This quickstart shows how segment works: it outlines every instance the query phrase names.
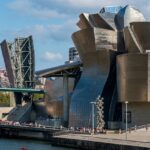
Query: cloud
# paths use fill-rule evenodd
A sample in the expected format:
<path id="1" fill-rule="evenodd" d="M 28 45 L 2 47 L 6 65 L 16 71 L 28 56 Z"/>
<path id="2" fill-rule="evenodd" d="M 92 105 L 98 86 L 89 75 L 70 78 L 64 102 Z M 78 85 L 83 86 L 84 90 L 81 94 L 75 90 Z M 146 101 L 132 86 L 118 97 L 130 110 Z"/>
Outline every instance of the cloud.
<path id="1" fill-rule="evenodd" d="M 13 29 L 13 31 L 9 31 L 7 35 L 20 36 L 24 36 L 33 35 L 36 40 L 40 41 L 45 42 L 49 40 L 62 41 L 71 41 L 71 35 L 75 30 L 76 32 L 76 25 L 78 15 L 82 12 L 93 11 L 95 11 L 92 13 L 95 13 L 99 11 L 103 6 L 110 5 L 123 5 L 130 4 L 138 8 L 143 12 L 147 19 L 149 19 L 150 1 L 146 0 L 141 1 L 141 0 L 109 0 L 110 1 L 102 0 L 12 0 L 8 5 L 10 9 L 12 9 L 23 14 L 24 15 L 32 16 L 34 22 L 34 17 L 42 18 L 47 19 L 52 18 L 55 20 L 48 21 L 46 24 L 38 21 L 37 20 L 36 24 L 22 27 L 17 29 Z M 61 22 L 59 19 L 61 16 Z M 67 18 L 62 18 L 65 17 Z"/>
<path id="2" fill-rule="evenodd" d="M 50 41 L 48 40 L 52 40 L 62 42 L 67 42 L 68 40 L 71 41 L 71 35 L 75 30 L 76 32 L 76 20 L 67 20 L 67 21 L 61 24 L 39 24 L 31 25 L 24 27 L 23 27 L 20 29 L 14 29 L 10 30 L 10 29 L 6 31 L 1 31 L 1 35 L 8 35 L 7 38 L 18 37 L 22 36 L 26 36 L 33 35 L 33 36 L 36 41 L 44 43 Z"/>
<path id="3" fill-rule="evenodd" d="M 37 5 L 34 1 L 30 0 L 15 0 L 10 3 L 8 5 L 9 8 L 23 14 L 24 15 L 33 16 L 31 17 L 36 17 L 44 19 L 54 18 L 57 17 L 61 18 L 66 17 L 66 15 L 62 13 L 59 13 L 55 10 L 49 9 L 46 7 L 39 7 L 38 2 Z"/>
<path id="4" fill-rule="evenodd" d="M 7 37 L 12 36 L 10 37 L 24 36 L 33 35 L 34 39 L 39 42 L 39 41 L 43 43 L 52 40 L 62 42 L 66 42 L 71 41 L 71 34 L 77 30 L 76 23 L 78 19 L 77 18 L 80 13 L 86 11 L 95 11 L 94 13 L 98 12 L 103 6 L 108 5 L 125 5 L 129 3 L 129 4 L 133 5 L 138 8 L 144 13 L 148 20 L 149 19 L 150 1 L 144 0 L 143 1 L 139 0 L 121 0 L 123 1 L 117 0 L 108 0 L 110 1 L 102 0 L 12 0 L 9 4 L 9 8 L 21 13 L 24 15 L 28 15 L 33 17 L 33 22 L 35 17 L 47 19 L 48 19 L 48 22 L 44 23 L 40 21 L 36 21 L 36 23 L 34 24 L 30 24 L 27 26 L 23 26 L 16 29 L 14 29 L 7 31 L 2 31 L 1 35 L 7 35 Z M 58 17 L 64 17 L 62 16 L 67 16 L 66 18 L 62 18 L 61 22 Z M 53 20 L 49 21 L 50 20 L 51 16 L 54 20 L 54 23 Z"/>
<path id="5" fill-rule="evenodd" d="M 63 59 L 63 57 L 61 53 L 55 52 L 57 53 L 46 51 L 41 58 L 43 59 L 41 60 L 48 61 L 54 61 Z"/>
<path id="6" fill-rule="evenodd" d="M 86 9 L 91 8 L 99 7 L 98 6 L 99 0 L 45 0 L 45 2 L 46 3 L 42 3 L 42 0 L 38 0 L 38 1 L 41 5 L 44 4 L 43 5 L 47 4 L 45 5 L 50 6 L 50 4 L 52 4 L 56 6 L 56 5 L 59 6 L 60 6 L 60 5 L 64 7 L 65 6 L 69 8 L 77 8 L 75 9 L 80 8 L 88 8 Z"/>
<path id="7" fill-rule="evenodd" d="M 61 18 L 66 18 L 70 19 L 70 17 L 74 17 L 71 15 L 77 16 L 80 12 L 85 11 L 92 11 L 98 9 L 99 9 L 98 0 L 12 0 L 12 1 L 8 3 L 8 8 L 17 12 L 19 12 L 19 14 L 21 14 L 25 16 L 35 17 L 40 19 Z"/>
<path id="8" fill-rule="evenodd" d="M 136 6 L 138 8 L 143 11 L 147 18 L 148 16 L 149 10 L 149 6 L 150 2 L 147 0 L 123 0 L 80 0 L 13 0 L 8 4 L 9 8 L 10 8 L 19 12 L 25 15 L 29 15 L 34 16 L 40 18 L 46 18 L 48 19 L 53 17 L 53 18 L 57 17 L 56 18 L 70 17 L 73 15 L 79 15 L 79 13 L 84 12 L 98 12 L 103 6 L 112 5 L 124 5 L 122 6 L 129 4 Z"/>
<path id="9" fill-rule="evenodd" d="M 13 21 L 11 26 L 6 22 L 7 18 L 9 19 L 10 17 L 7 17 L 2 21 L 7 23 L 8 29 L 1 29 L 0 34 L 2 39 L 7 36 L 7 39 L 14 39 L 14 37 L 25 37 L 29 35 L 33 35 L 34 42 L 37 47 L 39 53 L 35 56 L 38 57 L 38 68 L 42 63 L 43 65 L 41 68 L 47 65 L 56 64 L 63 62 L 66 54 L 63 52 L 71 46 L 72 46 L 71 39 L 71 34 L 76 31 L 76 23 L 78 20 L 78 16 L 83 12 L 94 13 L 98 13 L 102 7 L 109 5 L 121 5 L 123 6 L 129 4 L 134 6 L 138 8 L 144 15 L 148 19 L 150 19 L 149 13 L 150 9 L 150 1 L 148 0 L 90 0 L 12 0 L 7 2 L 7 6 L 8 10 L 6 11 L 15 12 L 15 16 L 12 17 Z M 54 48 L 50 47 L 53 49 L 60 49 L 64 57 L 61 59 L 62 54 L 52 52 L 51 54 L 45 52 L 41 59 L 41 49 L 49 49 L 50 45 L 54 45 Z M 53 63 L 44 63 L 49 60 L 53 60 Z M 54 57 L 61 61 L 54 62 Z M 52 54 L 58 54 L 56 56 Z"/>

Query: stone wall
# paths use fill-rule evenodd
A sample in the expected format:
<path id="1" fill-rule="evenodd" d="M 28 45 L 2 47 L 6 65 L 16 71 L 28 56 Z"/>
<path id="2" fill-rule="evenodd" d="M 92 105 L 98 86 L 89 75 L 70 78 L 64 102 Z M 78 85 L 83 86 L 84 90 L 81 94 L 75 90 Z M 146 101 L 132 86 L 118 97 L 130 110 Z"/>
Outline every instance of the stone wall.
<path id="1" fill-rule="evenodd" d="M 55 146 L 60 146 L 78 149 L 89 150 L 149 150 L 149 148 L 145 146 L 145 147 L 133 145 L 130 143 L 122 144 L 122 142 L 118 142 L 118 145 L 115 141 L 114 143 L 106 142 L 107 143 L 103 142 L 99 141 L 100 142 L 92 141 L 74 139 L 56 138 L 51 138 L 50 141 L 51 144 Z"/>
<path id="2" fill-rule="evenodd" d="M 127 112 L 131 114 L 131 121 L 132 122 L 128 123 L 128 127 L 141 126 L 141 125 L 150 124 L 150 103 L 146 102 L 137 102 L 133 103 L 128 103 L 128 108 Z M 125 103 L 122 103 L 122 127 L 125 128 Z M 130 118 L 127 119 L 130 120 Z"/>

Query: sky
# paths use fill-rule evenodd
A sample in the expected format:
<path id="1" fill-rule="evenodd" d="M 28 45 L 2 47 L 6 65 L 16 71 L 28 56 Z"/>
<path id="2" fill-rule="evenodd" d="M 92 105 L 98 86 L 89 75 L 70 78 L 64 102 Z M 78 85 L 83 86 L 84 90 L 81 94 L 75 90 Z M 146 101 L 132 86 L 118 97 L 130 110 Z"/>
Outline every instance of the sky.
<path id="1" fill-rule="evenodd" d="M 74 46 L 71 37 L 72 33 L 79 30 L 76 25 L 79 19 L 78 17 L 82 12 L 91 13 L 98 13 L 102 7 L 107 6 L 119 5 L 124 6 L 128 4 L 136 7 L 143 13 L 147 20 L 150 20 L 150 14 L 149 16 L 150 8 L 150 0 L 0 0 L 0 7 L 1 5 L 0 14 L 0 42 L 5 39 L 13 42 L 14 38 L 19 37 L 26 37 L 30 35 L 34 36 L 33 37 L 36 60 L 36 70 L 48 68 L 59 65 L 64 64 L 64 62 L 68 60 L 68 52 L 69 48 Z M 0 69 L 5 67 L 3 59 L 1 52 L 0 53 Z"/>

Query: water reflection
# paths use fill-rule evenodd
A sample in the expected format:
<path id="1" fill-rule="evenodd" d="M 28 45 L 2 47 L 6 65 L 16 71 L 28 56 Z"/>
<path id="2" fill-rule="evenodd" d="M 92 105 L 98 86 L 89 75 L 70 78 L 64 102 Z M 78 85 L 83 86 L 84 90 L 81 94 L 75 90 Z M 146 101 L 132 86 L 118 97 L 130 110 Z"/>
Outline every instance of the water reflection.
<path id="1" fill-rule="evenodd" d="M 0 139 L 0 150 L 20 150 L 24 147 L 25 148 L 28 150 L 74 150 L 72 149 L 64 148 L 51 146 L 50 143 L 46 142 L 38 141 L 31 140 L 27 140 L 11 139 Z"/>

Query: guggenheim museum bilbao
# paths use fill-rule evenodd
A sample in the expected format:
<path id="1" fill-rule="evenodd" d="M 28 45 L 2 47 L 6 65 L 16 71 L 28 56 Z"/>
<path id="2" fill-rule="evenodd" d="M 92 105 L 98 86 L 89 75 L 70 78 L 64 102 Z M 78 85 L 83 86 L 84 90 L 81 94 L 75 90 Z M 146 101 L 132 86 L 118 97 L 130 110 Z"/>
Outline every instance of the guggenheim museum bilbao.
<path id="1" fill-rule="evenodd" d="M 70 49 L 70 61 L 69 61 L 63 65 L 39 71 L 36 74 L 42 77 L 55 77 L 55 80 L 49 80 L 51 88 L 51 100 L 49 100 L 49 112 L 53 118 L 63 118 L 66 124 L 67 124 L 71 127 L 91 127 L 91 116 L 92 108 L 90 102 L 95 102 L 98 96 L 103 97 L 104 107 L 103 105 L 104 113 L 105 128 L 124 128 L 125 124 L 125 117 L 127 113 L 128 124 L 129 127 L 142 125 L 150 123 L 150 72 L 150 57 L 149 53 L 150 49 L 150 44 L 149 40 L 150 34 L 150 22 L 146 21 L 142 13 L 137 9 L 129 5 L 122 7 L 105 7 L 100 10 L 100 12 L 93 14 L 81 13 L 77 25 L 80 29 L 72 34 L 72 39 L 75 45 L 75 48 Z M 97 124 L 97 117 L 95 117 L 95 128 Z M 128 108 L 127 112 L 125 110 L 127 104 Z M 97 111 L 95 107 L 95 115 L 97 115 Z M 61 103 L 63 107 L 59 107 Z"/>

